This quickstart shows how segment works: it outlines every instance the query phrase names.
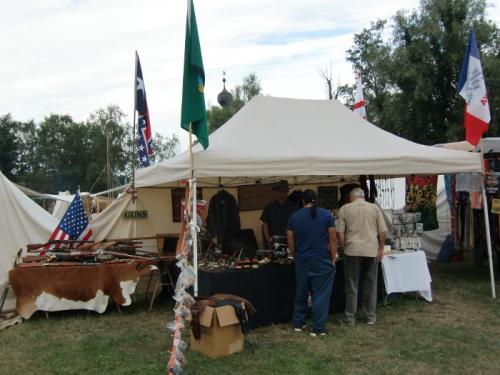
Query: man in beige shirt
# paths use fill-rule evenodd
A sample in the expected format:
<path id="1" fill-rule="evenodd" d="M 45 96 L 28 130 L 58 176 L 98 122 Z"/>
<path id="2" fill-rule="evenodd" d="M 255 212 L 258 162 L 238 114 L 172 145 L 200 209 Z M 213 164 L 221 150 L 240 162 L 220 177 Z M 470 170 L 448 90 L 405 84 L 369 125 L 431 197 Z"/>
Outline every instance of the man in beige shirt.
<path id="1" fill-rule="evenodd" d="M 385 237 L 386 227 L 381 209 L 377 205 L 364 201 L 364 190 L 355 187 L 350 193 L 350 202 L 339 209 L 337 224 L 337 231 L 340 243 L 344 248 L 345 293 L 346 297 L 344 322 L 348 325 L 354 325 L 358 298 L 358 284 L 362 282 L 363 296 L 361 313 L 366 318 L 367 324 L 375 324 L 376 318 L 375 312 L 377 299 L 377 281 L 378 267 L 377 260 L 382 260 Z"/>

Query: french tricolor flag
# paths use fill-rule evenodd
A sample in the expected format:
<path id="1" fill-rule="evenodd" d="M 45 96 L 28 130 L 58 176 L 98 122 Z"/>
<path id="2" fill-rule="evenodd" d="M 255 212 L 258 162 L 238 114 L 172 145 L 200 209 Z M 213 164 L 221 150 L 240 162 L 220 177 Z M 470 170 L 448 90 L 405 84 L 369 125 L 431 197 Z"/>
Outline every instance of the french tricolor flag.
<path id="1" fill-rule="evenodd" d="M 488 125 L 491 119 L 485 82 L 481 65 L 478 46 L 474 35 L 474 31 L 471 29 L 465 56 L 461 72 L 457 89 L 458 94 L 464 98 L 466 102 L 465 108 L 464 123 L 466 131 L 466 140 L 470 143 L 476 146 L 479 142 L 483 135 L 488 129 Z"/>
<path id="2" fill-rule="evenodd" d="M 365 102 L 363 94 L 363 90 L 361 73 L 360 72 L 356 72 L 356 90 L 355 101 L 353 109 L 353 112 L 357 114 L 366 120 L 367 118 L 366 110 L 365 106 Z"/>

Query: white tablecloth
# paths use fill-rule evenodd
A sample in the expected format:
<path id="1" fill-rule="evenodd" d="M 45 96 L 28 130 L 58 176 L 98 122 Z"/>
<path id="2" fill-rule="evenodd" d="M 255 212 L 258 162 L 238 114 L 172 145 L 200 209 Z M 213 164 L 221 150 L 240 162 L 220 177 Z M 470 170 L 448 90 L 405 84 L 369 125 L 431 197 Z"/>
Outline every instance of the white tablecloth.
<path id="1" fill-rule="evenodd" d="M 407 292 L 414 291 L 419 292 L 424 299 L 430 302 L 432 301 L 431 282 L 431 278 L 425 254 L 422 250 L 413 252 L 392 254 L 385 255 L 382 261 L 382 267 L 385 285 L 387 294 L 398 292 Z"/>

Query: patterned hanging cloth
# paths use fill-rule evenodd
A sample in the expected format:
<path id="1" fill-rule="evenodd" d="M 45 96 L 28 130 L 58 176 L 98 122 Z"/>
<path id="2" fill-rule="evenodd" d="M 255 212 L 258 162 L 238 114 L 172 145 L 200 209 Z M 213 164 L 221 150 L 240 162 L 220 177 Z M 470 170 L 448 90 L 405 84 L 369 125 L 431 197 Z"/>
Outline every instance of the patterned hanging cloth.
<path id="1" fill-rule="evenodd" d="M 424 231 L 430 231 L 438 228 L 438 224 L 436 207 L 437 185 L 437 176 L 412 176 L 406 178 L 406 206 L 408 212 L 421 212 Z"/>

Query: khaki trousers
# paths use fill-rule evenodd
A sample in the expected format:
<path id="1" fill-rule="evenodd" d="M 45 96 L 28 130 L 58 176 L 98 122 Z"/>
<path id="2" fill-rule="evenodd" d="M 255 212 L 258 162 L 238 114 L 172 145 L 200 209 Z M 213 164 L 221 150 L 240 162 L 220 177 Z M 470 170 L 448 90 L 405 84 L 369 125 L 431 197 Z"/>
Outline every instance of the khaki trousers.
<path id="1" fill-rule="evenodd" d="M 363 297 L 361 302 L 360 315 L 368 321 L 374 321 L 376 320 L 377 286 L 378 264 L 376 257 L 371 257 L 349 256 L 345 255 L 344 260 L 345 288 L 345 321 L 348 323 L 354 323 L 358 305 L 358 289 L 361 284 Z"/>

